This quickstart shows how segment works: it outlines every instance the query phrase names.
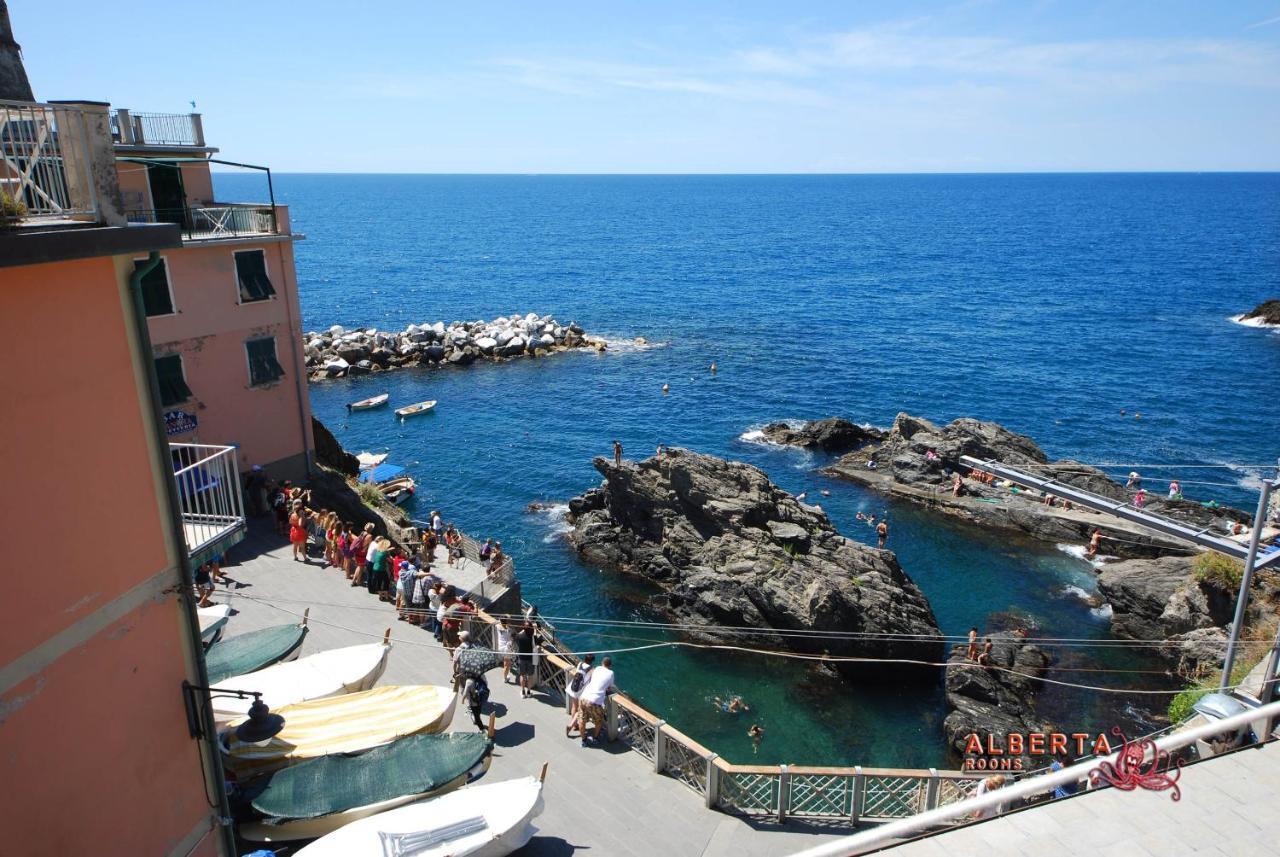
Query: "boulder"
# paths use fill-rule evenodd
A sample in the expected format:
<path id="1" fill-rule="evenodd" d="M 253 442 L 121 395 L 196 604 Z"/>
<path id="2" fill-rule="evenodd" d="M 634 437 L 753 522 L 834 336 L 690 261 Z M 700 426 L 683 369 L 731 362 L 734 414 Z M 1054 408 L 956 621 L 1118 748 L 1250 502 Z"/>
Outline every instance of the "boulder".
<path id="1" fill-rule="evenodd" d="M 869 441 L 882 439 L 883 433 L 873 428 L 864 428 L 844 419 L 833 417 L 808 422 L 799 428 L 794 428 L 787 423 L 773 423 L 765 426 L 762 433 L 773 443 L 790 445 L 832 453 L 845 452 Z"/>
<path id="2" fill-rule="evenodd" d="M 484 354 L 488 355 L 492 354 L 497 346 L 497 340 L 488 336 L 484 336 L 476 340 L 475 346 Z"/>
<path id="3" fill-rule="evenodd" d="M 1263 302 L 1242 316 L 1242 320 L 1249 320 L 1256 319 L 1265 325 L 1280 325 L 1280 299 L 1271 299 Z"/>
<path id="4" fill-rule="evenodd" d="M 945 696 L 949 712 L 942 725 L 947 744 L 963 756 L 971 735 L 977 735 L 984 746 L 993 745 L 1006 750 L 1005 738 L 1010 733 L 1045 732 L 1045 726 L 1034 714 L 1034 697 L 1051 659 L 1041 649 L 1027 643 L 1018 631 L 1002 631 L 985 635 L 993 644 L 990 661 L 993 668 L 967 660 L 967 645 L 954 647 L 947 664 L 945 676 Z M 1023 756 L 1023 763 L 1026 770 L 1041 765 L 1045 760 Z"/>
<path id="5" fill-rule="evenodd" d="M 523 353 L 527 346 L 526 340 L 518 335 L 510 339 L 506 345 L 502 347 L 501 352 L 504 356 L 515 356 Z"/>
<path id="6" fill-rule="evenodd" d="M 422 352 L 425 358 L 432 362 L 438 362 L 444 359 L 446 350 L 442 345 L 430 345 Z"/>
<path id="7" fill-rule="evenodd" d="M 367 358 L 370 353 L 370 349 L 365 345 L 361 343 L 347 343 L 340 346 L 337 350 L 337 354 L 343 359 L 351 363 L 356 363 Z"/>

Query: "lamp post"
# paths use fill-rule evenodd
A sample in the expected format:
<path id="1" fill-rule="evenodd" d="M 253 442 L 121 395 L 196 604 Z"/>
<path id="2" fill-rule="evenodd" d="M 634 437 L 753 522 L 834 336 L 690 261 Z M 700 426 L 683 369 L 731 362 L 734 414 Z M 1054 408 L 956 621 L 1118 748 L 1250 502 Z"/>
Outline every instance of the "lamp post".
<path id="1" fill-rule="evenodd" d="M 207 698 L 224 697 L 254 700 L 249 709 L 247 719 L 236 728 L 235 733 L 238 740 L 245 743 L 257 743 L 268 740 L 278 734 L 283 728 L 285 721 L 281 715 L 271 713 L 269 707 L 261 700 L 262 692 L 200 686 L 184 681 L 182 685 L 190 735 L 195 739 L 208 739 L 213 731 L 203 716 L 206 707 L 202 706 L 200 694 L 207 694 Z"/>

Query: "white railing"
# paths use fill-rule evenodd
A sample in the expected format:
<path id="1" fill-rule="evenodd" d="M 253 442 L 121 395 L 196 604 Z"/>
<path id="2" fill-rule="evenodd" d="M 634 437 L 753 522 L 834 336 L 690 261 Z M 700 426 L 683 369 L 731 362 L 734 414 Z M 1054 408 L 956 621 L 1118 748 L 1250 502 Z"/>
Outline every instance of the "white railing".
<path id="1" fill-rule="evenodd" d="M 274 207 L 270 205 L 246 204 L 224 204 L 220 205 L 166 209 L 131 209 L 126 212 L 127 219 L 134 223 L 173 223 L 181 226 L 183 238 L 190 241 L 226 239 L 246 236 L 275 234 L 277 230 L 277 221 Z"/>
<path id="2" fill-rule="evenodd" d="M 88 136 L 84 114 L 77 108 L 26 102 L 0 101 L 0 191 L 22 204 L 28 218 L 96 216 L 97 208 L 87 164 Z"/>
<path id="3" fill-rule="evenodd" d="M 183 523 L 188 552 L 193 558 L 201 551 L 244 531 L 246 524 L 235 447 L 194 444 L 170 443 L 170 448 L 175 468 L 174 477 Z"/>
<path id="4" fill-rule="evenodd" d="M 187 146 L 204 147 L 201 114 L 135 113 L 122 108 L 111 111 L 112 134 L 115 140 L 122 145 Z"/>

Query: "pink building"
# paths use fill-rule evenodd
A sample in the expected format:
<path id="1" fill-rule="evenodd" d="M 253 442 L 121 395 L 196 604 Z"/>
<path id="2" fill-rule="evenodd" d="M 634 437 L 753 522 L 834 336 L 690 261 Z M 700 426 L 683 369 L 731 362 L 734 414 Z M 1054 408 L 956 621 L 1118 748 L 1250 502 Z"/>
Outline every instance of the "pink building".
<path id="1" fill-rule="evenodd" d="M 287 207 L 274 205 L 274 199 L 256 203 L 234 203 L 216 200 L 211 165 L 245 167 L 215 158 L 217 150 L 206 146 L 200 114 L 138 114 L 119 108 L 111 114 L 119 181 L 126 217 L 133 223 L 176 223 L 181 229 L 182 247 L 162 253 L 162 262 L 143 278 L 143 292 L 169 438 L 185 442 L 236 445 L 241 472 L 257 464 L 273 478 L 304 479 L 312 465 L 313 444 L 292 242 L 303 237 L 291 232 Z M 263 173 L 263 188 L 270 197 L 270 174 L 265 168 L 250 167 Z"/>

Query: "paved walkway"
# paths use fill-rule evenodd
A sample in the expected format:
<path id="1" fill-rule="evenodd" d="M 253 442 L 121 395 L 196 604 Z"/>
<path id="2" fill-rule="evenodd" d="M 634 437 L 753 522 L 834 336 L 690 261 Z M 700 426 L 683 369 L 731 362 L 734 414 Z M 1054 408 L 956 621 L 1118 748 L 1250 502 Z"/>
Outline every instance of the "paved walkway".
<path id="1" fill-rule="evenodd" d="M 702 798 L 672 778 L 655 774 L 649 762 L 621 745 L 584 748 L 564 737 L 565 717 L 562 701 L 539 693 L 534 699 L 521 700 L 514 685 L 502 685 L 497 672 L 491 674 L 491 707 L 498 715 L 497 749 L 487 779 L 500 780 L 537 773 L 545 761 L 550 763 L 543 814 L 534 822 L 540 831 L 521 855 L 593 855 L 597 857 L 716 855 L 747 857 L 789 854 L 850 831 L 790 822 L 784 826 L 741 819 L 704 808 Z M 301 655 L 380 639 L 390 626 L 394 645 L 381 684 L 449 684 L 450 666 L 447 655 L 426 631 L 397 620 L 394 610 L 359 588 L 351 588 L 339 571 L 290 561 L 288 544 L 268 527 L 255 523 L 245 541 L 230 551 L 224 570 L 235 583 L 219 587 L 213 599 L 235 608 L 224 633 L 227 638 L 258 628 L 292 622 L 310 607 L 310 627 Z M 467 730 L 474 728 L 462 709 L 454 718 L 454 729 Z M 625 670 L 618 678 L 625 685 Z"/>

